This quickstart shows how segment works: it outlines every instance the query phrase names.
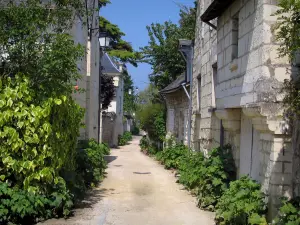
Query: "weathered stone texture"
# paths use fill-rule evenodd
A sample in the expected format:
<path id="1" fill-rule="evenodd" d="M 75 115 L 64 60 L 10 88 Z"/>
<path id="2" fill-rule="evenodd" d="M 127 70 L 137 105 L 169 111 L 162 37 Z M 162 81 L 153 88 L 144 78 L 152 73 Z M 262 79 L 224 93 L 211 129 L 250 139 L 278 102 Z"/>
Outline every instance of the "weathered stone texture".
<path id="1" fill-rule="evenodd" d="M 237 0 L 223 12 L 219 18 L 210 22 L 217 26 L 216 31 L 201 21 L 200 17 L 212 1 L 199 0 L 197 18 L 193 77 L 194 81 L 193 100 L 192 141 L 196 150 L 208 150 L 217 145 L 228 143 L 232 145 L 234 157 L 239 175 L 249 174 L 252 178 L 262 183 L 262 188 L 269 197 L 269 214 L 270 218 L 275 215 L 278 204 L 278 198 L 283 195 L 292 196 L 293 192 L 299 192 L 299 178 L 294 179 L 294 191 L 292 187 L 292 173 L 296 173 L 292 163 L 293 155 L 290 137 L 285 133 L 288 127 L 283 118 L 283 110 L 280 103 L 284 97 L 280 92 L 284 80 L 289 78 L 287 71 L 289 67 L 287 58 L 279 58 L 277 51 L 278 44 L 274 40 L 274 35 L 271 29 L 277 18 L 272 15 L 277 9 L 277 1 L 271 0 Z M 197 81 L 201 82 L 201 92 L 197 91 Z M 212 69 L 217 62 L 217 73 Z M 221 134 L 221 122 L 225 132 Z M 200 110 L 199 106 L 195 103 L 200 101 Z M 300 174 L 293 174 L 296 178 Z"/>
<path id="2" fill-rule="evenodd" d="M 167 106 L 168 111 L 167 112 L 167 136 L 172 136 L 176 138 L 178 142 L 181 142 L 187 144 L 187 139 L 188 117 L 188 113 L 189 101 L 187 96 L 183 89 L 183 88 L 171 93 L 165 94 L 165 98 Z"/>

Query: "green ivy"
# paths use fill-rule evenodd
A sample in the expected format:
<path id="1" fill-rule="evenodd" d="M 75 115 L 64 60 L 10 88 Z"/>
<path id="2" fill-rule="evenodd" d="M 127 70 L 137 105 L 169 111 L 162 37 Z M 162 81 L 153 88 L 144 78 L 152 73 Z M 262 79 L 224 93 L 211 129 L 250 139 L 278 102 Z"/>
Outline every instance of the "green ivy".
<path id="1" fill-rule="evenodd" d="M 300 197 L 297 197 L 289 201 L 286 200 L 288 199 L 283 199 L 282 205 L 279 211 L 279 215 L 278 216 L 275 220 L 275 224 L 278 225 L 300 225 Z"/>
<path id="2" fill-rule="evenodd" d="M 249 177 L 245 176 L 237 180 L 230 183 L 230 187 L 225 192 L 219 200 L 216 209 L 216 219 L 220 224 L 229 225 L 249 224 L 254 225 L 267 225 L 266 220 L 264 216 L 266 209 L 265 195 L 261 191 L 261 186 L 257 182 L 252 180 Z"/>

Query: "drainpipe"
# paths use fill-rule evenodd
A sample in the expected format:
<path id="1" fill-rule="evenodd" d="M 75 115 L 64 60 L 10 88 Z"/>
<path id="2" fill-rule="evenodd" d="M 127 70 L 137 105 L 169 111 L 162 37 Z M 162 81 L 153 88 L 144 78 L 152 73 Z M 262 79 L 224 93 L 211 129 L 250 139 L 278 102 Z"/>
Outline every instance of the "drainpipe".
<path id="1" fill-rule="evenodd" d="M 191 113 L 192 109 L 191 111 L 192 104 L 191 93 L 189 94 L 187 90 L 185 85 L 187 84 L 185 83 L 183 83 L 182 86 L 185 92 L 187 97 L 188 97 L 189 101 L 188 117 L 188 135 L 187 133 L 188 139 L 188 146 L 190 149 L 191 137 Z"/>
<path id="2" fill-rule="evenodd" d="M 193 41 L 191 40 L 185 40 L 181 39 L 180 41 L 179 39 L 179 50 L 183 56 L 186 62 L 186 82 L 189 82 L 190 84 L 190 89 L 189 100 L 188 119 L 188 146 L 190 149 L 191 145 L 191 130 L 192 110 L 192 100 L 193 80 L 192 72 L 193 68 Z M 184 85 L 184 89 L 187 95 L 187 91 Z"/>

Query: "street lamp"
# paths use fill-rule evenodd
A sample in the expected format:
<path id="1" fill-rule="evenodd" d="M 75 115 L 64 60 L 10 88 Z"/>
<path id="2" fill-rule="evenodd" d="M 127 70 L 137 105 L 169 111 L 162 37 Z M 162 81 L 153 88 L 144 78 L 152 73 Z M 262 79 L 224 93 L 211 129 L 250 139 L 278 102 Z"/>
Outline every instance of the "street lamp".
<path id="1" fill-rule="evenodd" d="M 109 37 L 107 32 L 100 32 L 99 35 L 99 42 L 100 48 L 106 48 L 110 46 L 110 43 L 112 39 L 110 38 L 112 37 Z"/>
<path id="2" fill-rule="evenodd" d="M 99 99 L 98 118 L 99 123 L 98 130 L 98 143 L 101 144 L 102 142 L 102 108 L 101 95 L 102 71 L 102 67 L 101 63 L 102 59 L 105 49 L 110 47 L 110 43 L 112 39 L 109 36 L 107 32 L 99 32 L 99 44 L 100 50 L 99 69 Z"/>

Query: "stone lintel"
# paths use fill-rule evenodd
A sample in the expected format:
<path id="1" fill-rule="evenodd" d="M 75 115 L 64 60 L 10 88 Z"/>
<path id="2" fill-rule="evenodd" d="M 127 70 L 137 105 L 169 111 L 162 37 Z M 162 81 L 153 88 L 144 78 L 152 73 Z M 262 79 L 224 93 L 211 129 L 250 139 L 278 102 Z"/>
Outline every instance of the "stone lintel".
<path id="1" fill-rule="evenodd" d="M 284 121 L 283 116 L 283 109 L 281 105 L 282 104 L 274 103 L 263 103 L 259 105 L 249 106 L 247 106 L 243 108 L 243 113 L 248 117 L 252 118 L 254 128 L 262 132 L 267 132 L 277 134 L 286 134 L 289 127 L 286 121 Z"/>
<path id="2" fill-rule="evenodd" d="M 219 118 L 221 120 L 225 130 L 233 131 L 236 132 L 240 130 L 241 120 L 241 110 L 239 109 L 222 109 L 220 110 L 216 110 L 215 113 L 218 119 Z"/>

